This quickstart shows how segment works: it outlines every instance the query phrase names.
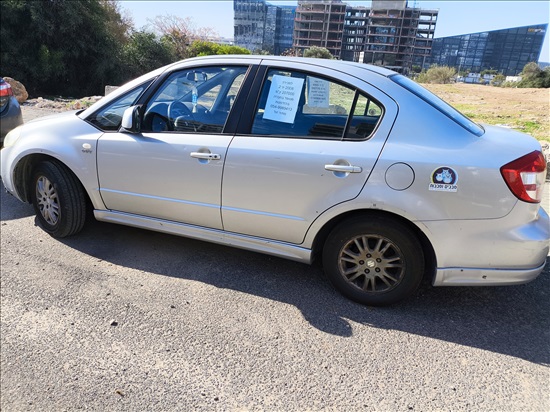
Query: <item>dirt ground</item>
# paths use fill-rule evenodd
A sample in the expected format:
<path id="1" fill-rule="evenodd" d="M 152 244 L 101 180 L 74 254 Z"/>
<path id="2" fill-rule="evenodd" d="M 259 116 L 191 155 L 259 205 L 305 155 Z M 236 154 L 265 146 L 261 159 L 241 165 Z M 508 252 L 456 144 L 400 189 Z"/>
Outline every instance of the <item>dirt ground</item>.
<path id="1" fill-rule="evenodd" d="M 508 126 L 530 134 L 539 140 L 550 140 L 550 89 L 512 88 L 504 88 L 471 84 L 458 83 L 442 85 L 438 84 L 430 85 L 422 84 L 427 88 L 476 122 Z"/>

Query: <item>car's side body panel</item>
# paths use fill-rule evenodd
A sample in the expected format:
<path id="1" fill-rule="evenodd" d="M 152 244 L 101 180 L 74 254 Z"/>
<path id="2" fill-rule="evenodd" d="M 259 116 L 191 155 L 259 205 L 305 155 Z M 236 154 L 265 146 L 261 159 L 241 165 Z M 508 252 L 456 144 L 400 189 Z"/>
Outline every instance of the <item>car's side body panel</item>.
<path id="1" fill-rule="evenodd" d="M 213 228 L 222 229 L 220 213 L 220 194 L 223 166 L 226 151 L 232 136 L 228 135 L 219 135 L 159 133 L 132 134 L 126 133 L 106 133 L 99 139 L 97 156 L 98 172 L 102 197 L 107 209 Z M 220 156 L 219 160 L 202 160 L 191 156 L 198 152 L 212 153 Z"/>

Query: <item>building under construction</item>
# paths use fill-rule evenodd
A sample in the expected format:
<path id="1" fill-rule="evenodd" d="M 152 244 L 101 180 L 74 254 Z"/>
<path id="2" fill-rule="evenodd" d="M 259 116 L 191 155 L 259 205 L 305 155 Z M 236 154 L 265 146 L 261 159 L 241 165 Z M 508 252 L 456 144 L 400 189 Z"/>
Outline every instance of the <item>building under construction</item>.
<path id="1" fill-rule="evenodd" d="M 362 7 L 347 7 L 342 48 L 342 59 L 367 63 L 383 66 L 398 72 L 408 74 L 416 65 L 418 69 L 423 68 L 430 55 L 435 32 L 438 10 L 427 10 L 414 7 L 407 7 L 407 0 L 398 1 L 374 0 L 370 8 Z"/>
<path id="2" fill-rule="evenodd" d="M 296 10 L 294 29 L 294 41 L 293 45 L 298 54 L 302 55 L 304 50 L 314 47 L 322 47 L 328 49 L 335 58 L 341 58 L 342 45 L 346 10 L 347 5 L 340 0 L 303 0 L 298 2 L 298 6 Z"/>
<path id="3" fill-rule="evenodd" d="M 384 66 L 396 71 L 407 74 L 416 66 L 423 67 L 430 54 L 439 10 L 428 10 L 407 6 L 407 0 L 390 1 L 386 0 L 373 0 L 371 7 L 352 7 L 339 0 L 298 0 L 294 30 L 294 47 L 299 55 L 312 46 L 327 48 L 335 58 L 352 61 L 356 61 Z"/>

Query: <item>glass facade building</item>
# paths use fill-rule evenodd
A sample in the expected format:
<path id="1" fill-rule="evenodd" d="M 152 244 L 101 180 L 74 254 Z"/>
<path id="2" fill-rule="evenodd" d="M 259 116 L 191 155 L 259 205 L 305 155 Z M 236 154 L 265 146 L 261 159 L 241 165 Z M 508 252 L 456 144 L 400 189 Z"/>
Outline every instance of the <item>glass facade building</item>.
<path id="1" fill-rule="evenodd" d="M 537 62 L 540 56 L 548 24 L 534 25 L 469 34 L 434 39 L 431 56 L 424 67 L 426 68 L 433 64 L 455 67 L 460 72 L 471 72 L 478 73 L 484 70 L 496 70 L 503 75 L 512 76 L 518 75 L 526 64 L 530 62 Z"/>
<path id="2" fill-rule="evenodd" d="M 292 34 L 293 36 L 295 6 L 276 6 L 266 2 L 265 0 L 234 0 L 234 41 L 236 45 L 243 47 L 253 52 L 266 51 L 273 54 L 279 54 L 292 46 Z"/>
<path id="3" fill-rule="evenodd" d="M 293 47 L 293 39 L 294 23 L 296 11 L 296 6 L 277 6 L 277 18 L 274 47 L 274 54 L 279 55 Z"/>

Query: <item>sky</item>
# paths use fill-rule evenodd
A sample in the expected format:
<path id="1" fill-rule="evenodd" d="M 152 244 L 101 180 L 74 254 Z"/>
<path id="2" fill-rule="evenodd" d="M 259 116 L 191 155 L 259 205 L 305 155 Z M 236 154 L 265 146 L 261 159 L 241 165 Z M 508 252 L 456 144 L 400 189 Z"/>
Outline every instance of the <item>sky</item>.
<path id="1" fill-rule="evenodd" d="M 549 0 L 524 1 L 482 1 L 476 0 L 448 1 L 439 1 L 409 0 L 408 7 L 418 7 L 428 9 L 439 9 L 439 13 L 435 33 L 436 38 L 530 25 L 548 23 L 550 19 L 550 4 Z M 197 27 L 209 27 L 214 29 L 221 37 L 233 38 L 233 1 L 229 0 L 207 1 L 208 0 L 186 1 L 120 0 L 121 10 L 133 20 L 135 29 L 140 29 L 148 25 L 149 21 L 157 16 L 172 15 L 183 17 L 190 17 Z M 547 29 L 545 40 L 539 61 L 550 62 L 550 49 L 549 34 Z M 371 1 L 344 1 L 352 6 L 370 6 Z M 297 1 L 267 1 L 276 5 L 296 5 Z"/>

